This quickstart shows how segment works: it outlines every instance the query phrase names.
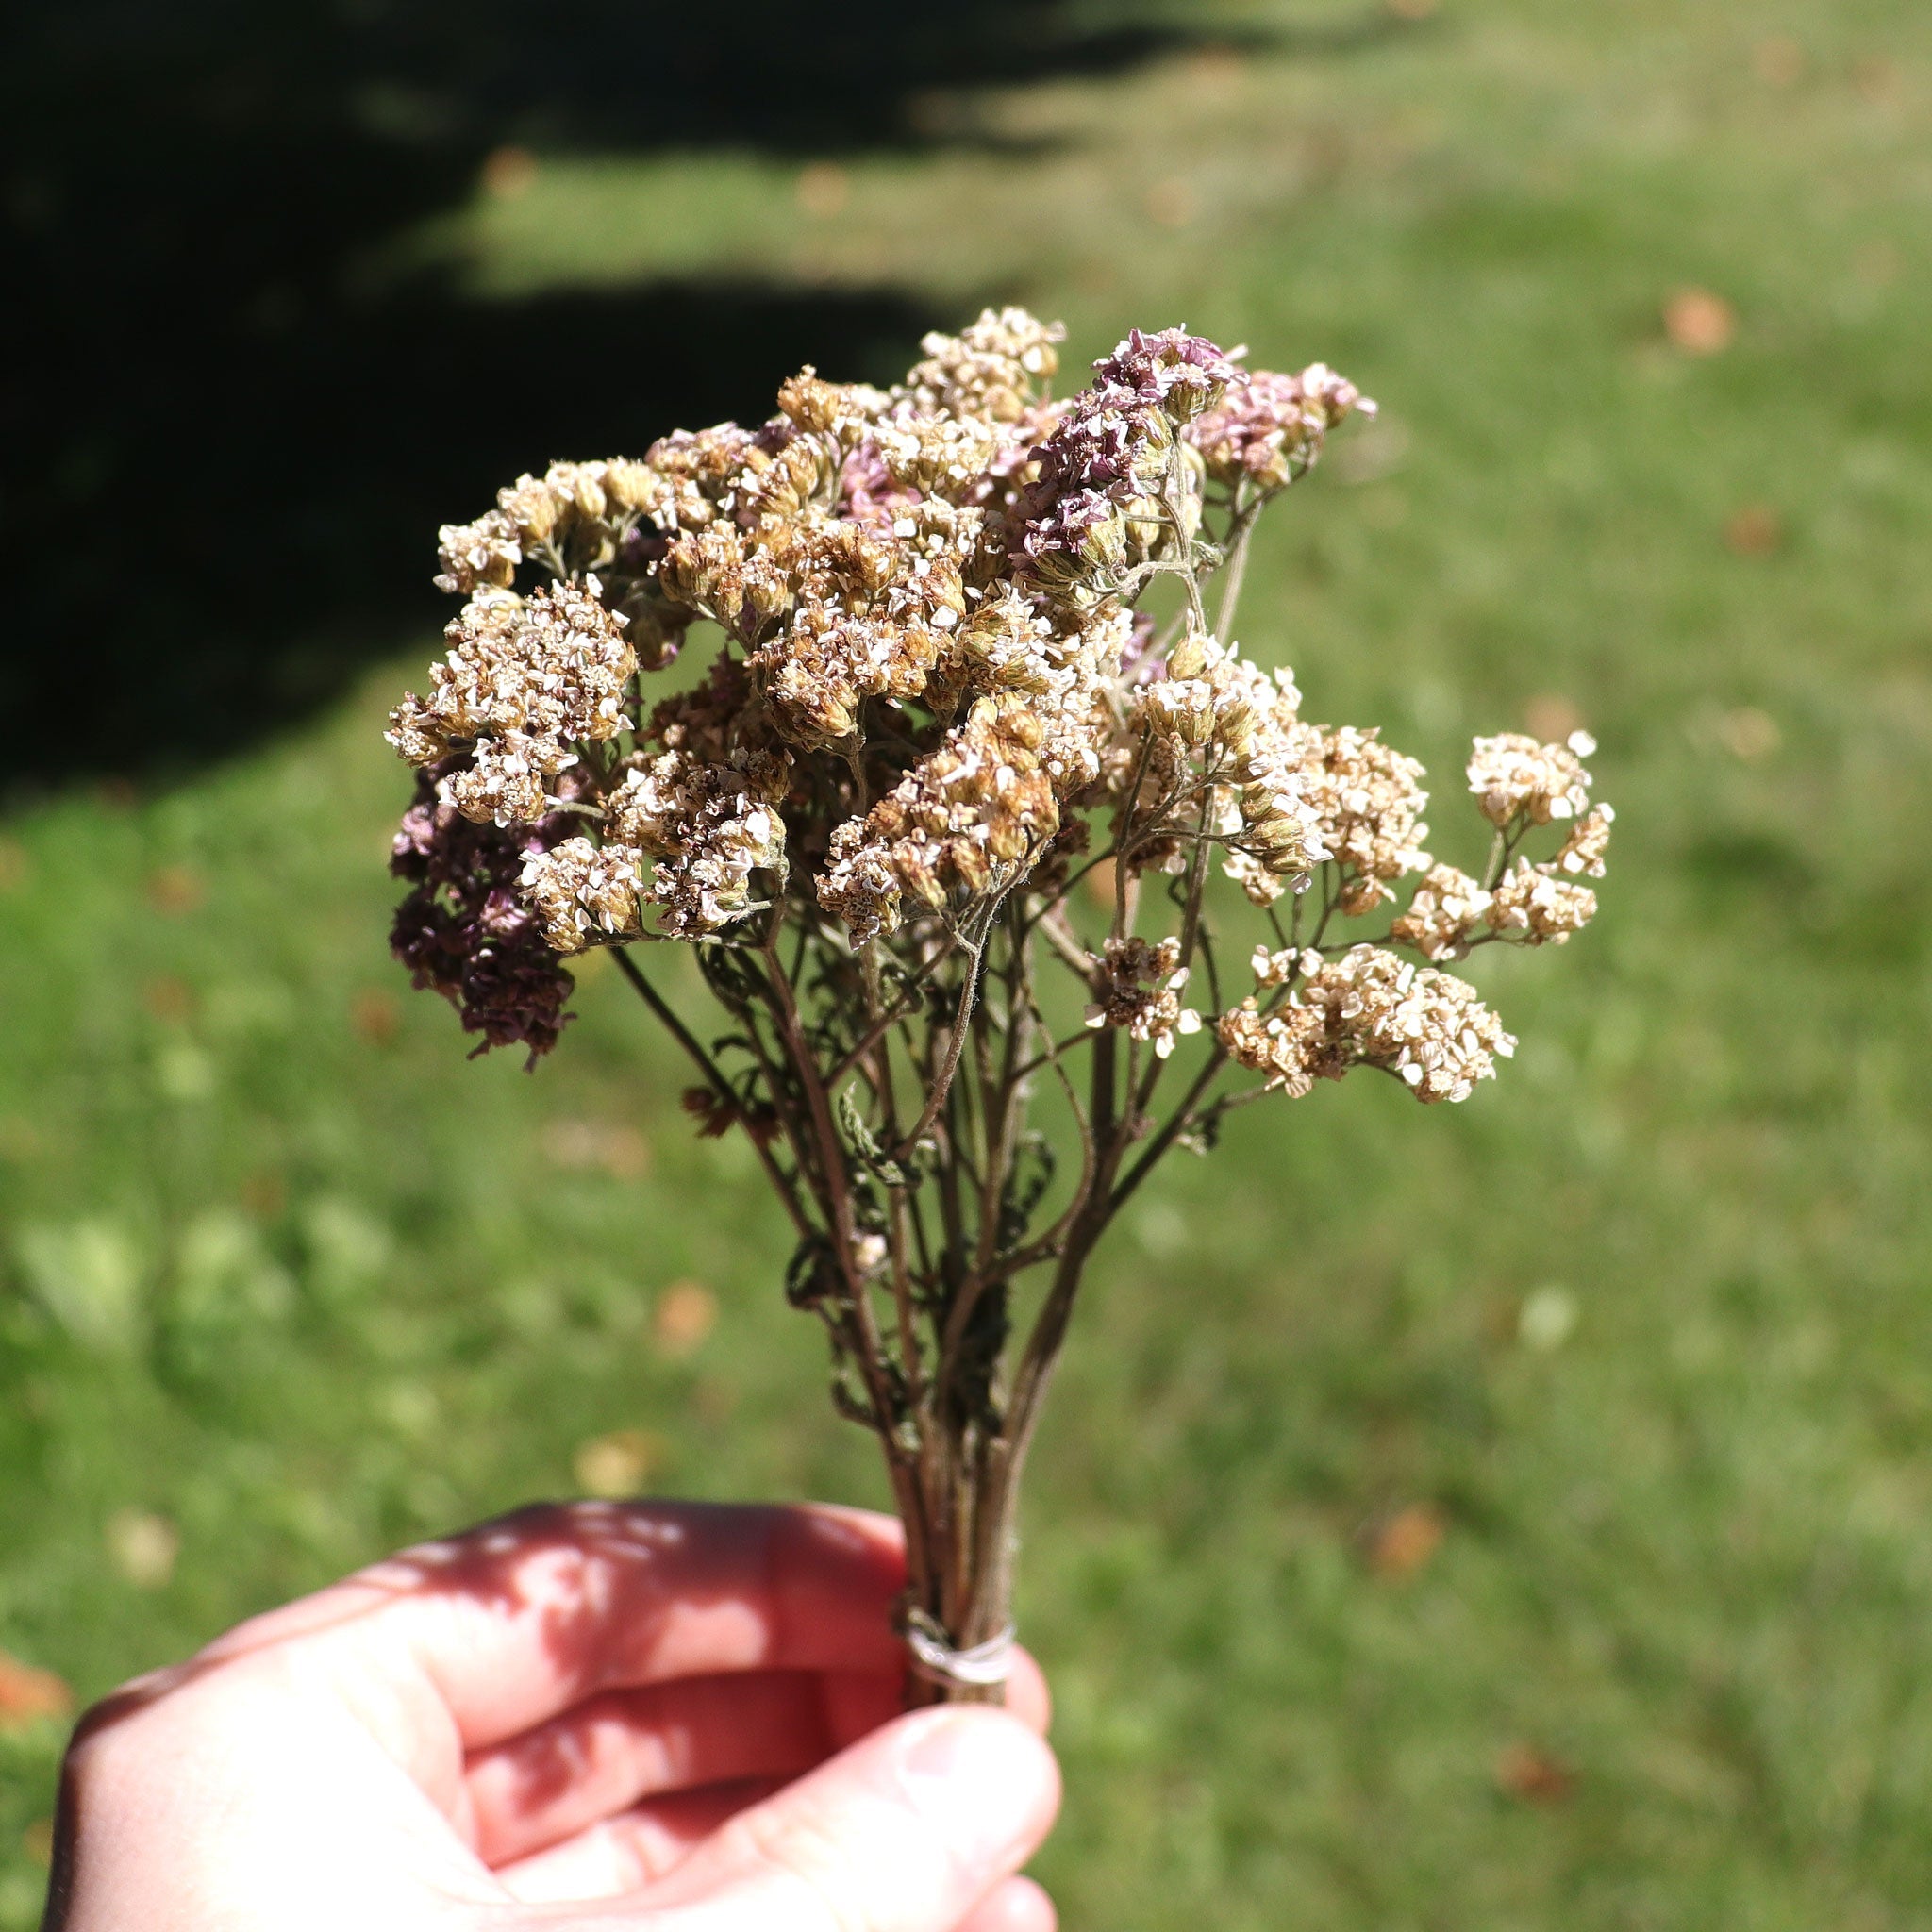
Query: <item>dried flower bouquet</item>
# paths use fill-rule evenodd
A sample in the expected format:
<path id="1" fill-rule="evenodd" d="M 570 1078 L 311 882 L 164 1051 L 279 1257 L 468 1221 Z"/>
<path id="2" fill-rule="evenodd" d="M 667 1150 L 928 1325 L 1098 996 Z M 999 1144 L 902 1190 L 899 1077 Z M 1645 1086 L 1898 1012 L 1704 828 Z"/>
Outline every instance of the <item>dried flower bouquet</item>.
<path id="1" fill-rule="evenodd" d="M 1293 679 L 1243 658 L 1230 629 L 1252 530 L 1262 510 L 1312 466 L 1336 425 L 1374 407 L 1326 367 L 1269 374 L 1182 330 L 1130 335 L 1071 398 L 1051 396 L 1060 330 L 1012 308 L 924 342 L 924 358 L 891 390 L 793 376 L 767 424 L 668 435 L 641 458 L 559 464 L 501 491 L 495 510 L 441 533 L 441 588 L 466 598 L 427 695 L 404 700 L 389 737 L 420 775 L 392 858 L 409 887 L 392 940 L 418 984 L 448 996 L 481 1044 L 549 1052 L 568 1018 L 569 956 L 604 946 L 697 1071 L 684 1102 L 705 1135 L 745 1134 L 797 1234 L 785 1292 L 826 1329 L 836 1407 L 877 1435 L 908 1539 L 909 1697 L 996 1700 L 1009 1635 L 1017 1487 L 1087 1266 L 1113 1216 L 1173 1148 L 1208 1149 L 1228 1109 L 1367 1066 L 1393 1075 L 1422 1102 L 1461 1101 L 1515 1044 L 1470 984 L 1441 968 L 1484 944 L 1561 942 L 1591 917 L 1612 812 L 1589 801 L 1588 740 L 1477 739 L 1468 782 L 1494 836 L 1479 877 L 1428 857 L 1420 766 L 1368 730 L 1305 724 Z M 644 947 L 689 941 L 722 1024 L 681 1018 L 637 961 Z M 705 675 L 653 701 L 651 685 L 701 624 L 717 645 Z M 1244 898 L 1260 942 L 1230 951 L 1219 928 Z M 1178 586 L 1163 626 L 1135 607 L 1165 577 Z"/>

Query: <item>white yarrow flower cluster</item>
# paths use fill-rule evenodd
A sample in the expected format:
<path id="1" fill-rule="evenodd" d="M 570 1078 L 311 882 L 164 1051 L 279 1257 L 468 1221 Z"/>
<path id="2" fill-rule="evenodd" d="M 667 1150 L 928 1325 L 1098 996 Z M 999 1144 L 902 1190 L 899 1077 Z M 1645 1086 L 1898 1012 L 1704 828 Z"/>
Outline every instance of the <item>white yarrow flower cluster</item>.
<path id="1" fill-rule="evenodd" d="M 1491 892 L 1485 916 L 1491 928 L 1505 937 L 1519 938 L 1528 944 L 1562 943 L 1586 925 L 1597 910 L 1596 893 L 1589 888 L 1562 877 L 1550 866 L 1538 866 L 1521 858 Z"/>
<path id="2" fill-rule="evenodd" d="M 1463 957 L 1475 934 L 1483 929 L 1491 904 L 1491 894 L 1476 880 L 1455 867 L 1440 864 L 1431 867 L 1414 892 L 1409 908 L 1391 924 L 1391 939 L 1411 947 L 1431 961 Z"/>
<path id="3" fill-rule="evenodd" d="M 1424 1103 L 1465 1100 L 1477 1081 L 1493 1076 L 1495 1058 L 1511 1056 L 1517 1043 L 1470 986 L 1455 976 L 1404 960 L 1383 948 L 1357 944 L 1335 960 L 1321 963 L 1288 999 L 1266 1009 L 1253 997 L 1221 1021 L 1221 1043 L 1235 1060 L 1268 1075 L 1269 1084 L 1305 1094 L 1315 1078 L 1340 1078 L 1354 1065 L 1373 1065 L 1394 1074 Z"/>
<path id="4" fill-rule="evenodd" d="M 1520 814 L 1536 825 L 1574 817 L 1588 809 L 1590 776 L 1579 761 L 1596 751 L 1595 740 L 1579 729 L 1562 745 L 1542 744 L 1533 737 L 1516 733 L 1476 738 L 1468 769 L 1469 788 L 1486 817 L 1496 826 L 1506 826 Z"/>
<path id="5" fill-rule="evenodd" d="M 505 589 L 481 590 L 445 631 L 450 646 L 446 658 L 432 667 L 433 691 L 426 700 L 410 693 L 391 714 L 389 741 L 414 765 L 427 768 L 460 751 L 468 754 L 467 767 L 445 781 L 448 798 L 471 820 L 507 825 L 535 822 L 551 808 L 545 783 L 579 763 L 579 745 L 605 743 L 632 725 L 624 708 L 626 685 L 637 660 L 624 635 L 624 620 L 600 602 L 601 587 L 593 575 L 583 584 L 559 583 L 525 600 Z"/>
<path id="6" fill-rule="evenodd" d="M 1195 1034 L 1202 1024 L 1200 1013 L 1180 1004 L 1191 973 L 1180 962 L 1180 941 L 1172 937 L 1153 944 L 1141 939 L 1108 940 L 1094 972 L 1095 1000 L 1085 1008 L 1085 1023 L 1090 1028 L 1119 1027 L 1136 1041 L 1151 1044 L 1159 1058 L 1171 1057 L 1178 1039 Z"/>

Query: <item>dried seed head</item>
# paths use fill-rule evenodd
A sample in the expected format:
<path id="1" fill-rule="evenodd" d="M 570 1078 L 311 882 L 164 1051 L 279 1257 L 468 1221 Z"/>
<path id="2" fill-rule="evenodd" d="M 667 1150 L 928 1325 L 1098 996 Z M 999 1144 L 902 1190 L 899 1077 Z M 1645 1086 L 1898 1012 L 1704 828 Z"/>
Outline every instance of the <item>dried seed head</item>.
<path id="1" fill-rule="evenodd" d="M 1545 744 L 1517 732 L 1476 738 L 1468 769 L 1469 787 L 1485 817 L 1499 827 L 1506 827 L 1520 814 L 1537 825 L 1575 816 L 1588 809 L 1590 776 L 1579 760 L 1595 750 L 1594 741 L 1582 731 L 1573 733 L 1566 744 Z"/>
<path id="2" fill-rule="evenodd" d="M 1231 1058 L 1269 1076 L 1268 1084 L 1296 1095 L 1307 1092 L 1315 1078 L 1340 1078 L 1354 1065 L 1374 1065 L 1394 1074 L 1424 1103 L 1465 1100 L 1477 1080 L 1493 1076 L 1495 1058 L 1512 1055 L 1516 1043 L 1467 983 L 1433 969 L 1414 967 L 1377 946 L 1357 945 L 1337 959 L 1318 965 L 1290 1000 L 1265 1014 L 1253 997 L 1220 1019 L 1217 1031 Z"/>
<path id="3" fill-rule="evenodd" d="M 1522 858 L 1497 885 L 1485 910 L 1488 925 L 1498 934 L 1533 945 L 1564 942 L 1593 917 L 1598 904 L 1594 891 L 1560 875 L 1553 866 L 1536 866 Z"/>
<path id="4" fill-rule="evenodd" d="M 1429 959 L 1457 958 L 1466 954 L 1470 941 L 1482 926 L 1491 903 L 1490 894 L 1473 878 L 1452 866 L 1433 865 L 1416 890 L 1408 908 L 1391 924 L 1391 936 L 1397 942 L 1412 947 Z"/>

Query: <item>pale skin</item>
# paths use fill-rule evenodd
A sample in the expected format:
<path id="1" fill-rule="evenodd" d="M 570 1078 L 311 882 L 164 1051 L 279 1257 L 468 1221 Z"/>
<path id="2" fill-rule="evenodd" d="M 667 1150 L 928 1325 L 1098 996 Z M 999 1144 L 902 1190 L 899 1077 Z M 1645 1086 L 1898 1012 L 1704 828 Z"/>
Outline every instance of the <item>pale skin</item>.
<path id="1" fill-rule="evenodd" d="M 135 1681 L 82 1721 L 64 1774 L 47 1932 L 1054 1932 L 1053 1906 L 1019 1871 L 1046 1834 L 1058 1802 L 1043 1679 L 1021 1654 L 1004 1709 L 961 1706 L 900 1713 L 904 1656 L 888 1613 L 905 1579 L 900 1529 L 891 1519 L 846 1509 L 641 1503 L 543 1506 L 400 1556 L 240 1626 L 182 1665 Z"/>

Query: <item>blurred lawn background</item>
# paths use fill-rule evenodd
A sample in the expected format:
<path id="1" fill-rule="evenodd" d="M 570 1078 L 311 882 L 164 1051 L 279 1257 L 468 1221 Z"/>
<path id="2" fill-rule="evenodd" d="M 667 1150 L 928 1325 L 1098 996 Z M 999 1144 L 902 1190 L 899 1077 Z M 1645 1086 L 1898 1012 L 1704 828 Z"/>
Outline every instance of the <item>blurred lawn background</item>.
<path id="1" fill-rule="evenodd" d="M 1277 367 L 1327 358 L 1384 406 L 1264 526 L 1240 628 L 1251 650 L 1295 666 L 1314 718 L 1382 724 L 1435 774 L 1434 849 L 1468 862 L 1483 843 L 1458 775 L 1471 731 L 1589 724 L 1619 827 L 1599 925 L 1564 951 L 1475 962 L 1523 1049 L 1466 1108 L 1425 1111 L 1368 1080 L 1240 1114 L 1219 1157 L 1176 1167 L 1134 1208 L 1098 1269 L 1032 1474 L 1022 1620 L 1056 1685 L 1069 1805 L 1040 1867 L 1071 1928 L 1904 1928 L 1932 1922 L 1932 1214 L 1927 1206 L 1932 783 L 1932 13 L 1908 0 L 1398 0 L 1174 7 L 1134 59 L 919 93 L 908 140 L 609 151 L 505 140 L 458 197 L 384 242 L 380 273 L 442 276 L 454 330 L 524 305 L 702 286 L 887 306 L 849 375 L 903 368 L 920 326 L 1010 299 L 1068 319 L 1070 374 L 1133 325 L 1186 323 Z M 565 1048 L 528 1077 L 510 1055 L 470 1064 L 453 1017 L 388 961 L 386 842 L 408 787 L 379 736 L 385 708 L 433 655 L 434 619 L 410 615 L 328 700 L 199 761 L 92 782 L 89 659 L 70 659 L 64 782 L 22 798 L 0 827 L 0 1929 L 35 1924 L 60 1739 L 50 1672 L 82 1700 L 393 1545 L 536 1496 L 637 1483 L 702 1496 L 880 1498 L 870 1441 L 829 1415 L 819 1336 L 777 1293 L 785 1237 L 741 1149 L 691 1139 L 674 1106 L 681 1076 L 614 972 L 588 972 Z M 532 427 L 501 471 L 636 445 L 700 411 L 636 402 L 709 380 L 708 339 L 587 369 L 567 327 L 495 377 Z M 550 434 L 549 387 L 592 399 L 608 431 Z M 756 401 L 813 345 L 732 375 Z M 434 398 L 452 425 L 494 406 L 488 385 Z M 494 472 L 436 514 L 475 514 Z M 201 581 L 224 593 L 219 529 Z"/>

